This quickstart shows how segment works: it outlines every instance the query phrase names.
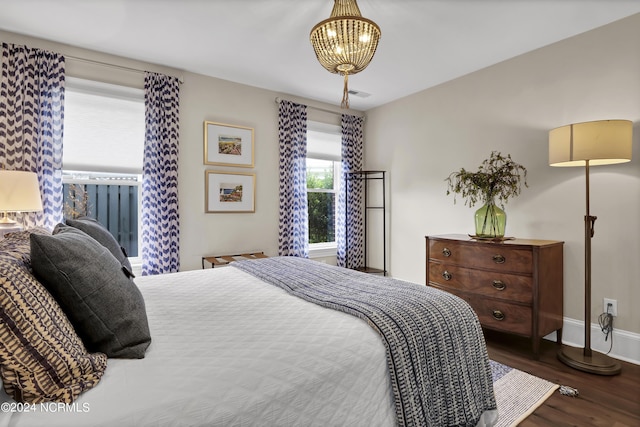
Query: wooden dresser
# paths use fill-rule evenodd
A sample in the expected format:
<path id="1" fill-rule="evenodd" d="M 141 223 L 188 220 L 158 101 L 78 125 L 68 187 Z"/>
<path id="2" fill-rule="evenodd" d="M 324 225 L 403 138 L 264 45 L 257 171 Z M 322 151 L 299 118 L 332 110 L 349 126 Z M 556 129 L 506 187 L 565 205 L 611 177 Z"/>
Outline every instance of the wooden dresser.
<path id="1" fill-rule="evenodd" d="M 476 312 L 483 327 L 532 338 L 533 355 L 538 356 L 540 338 L 556 330 L 559 344 L 561 343 L 563 318 L 563 241 L 516 239 L 498 242 L 474 240 L 466 235 L 441 235 L 437 236 L 426 236 L 426 284 L 450 292 L 466 300 Z"/>

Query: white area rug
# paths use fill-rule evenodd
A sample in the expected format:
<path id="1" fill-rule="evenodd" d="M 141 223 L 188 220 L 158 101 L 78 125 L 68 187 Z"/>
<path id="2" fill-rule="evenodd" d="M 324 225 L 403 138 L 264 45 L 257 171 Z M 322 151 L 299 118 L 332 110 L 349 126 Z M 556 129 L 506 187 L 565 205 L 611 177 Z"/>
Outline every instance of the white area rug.
<path id="1" fill-rule="evenodd" d="M 494 388 L 498 409 L 499 418 L 496 427 L 503 427 L 516 426 L 527 417 L 558 389 L 558 385 L 524 372 L 499 363 L 494 361 L 490 361 L 493 377 Z"/>

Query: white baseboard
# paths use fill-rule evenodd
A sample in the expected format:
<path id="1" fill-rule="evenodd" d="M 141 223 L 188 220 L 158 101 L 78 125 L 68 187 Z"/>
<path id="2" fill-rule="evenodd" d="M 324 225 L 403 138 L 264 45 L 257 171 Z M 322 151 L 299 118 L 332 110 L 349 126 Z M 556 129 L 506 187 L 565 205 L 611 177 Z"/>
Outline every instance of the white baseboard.
<path id="1" fill-rule="evenodd" d="M 622 330 L 616 330 L 614 325 L 613 338 L 611 336 L 605 342 L 605 336 L 598 325 L 591 323 L 591 349 L 606 354 L 611 349 L 611 351 L 608 355 L 613 358 L 640 365 L 640 334 Z M 563 323 L 563 344 L 576 347 L 584 347 L 584 322 L 582 321 L 564 317 Z M 554 332 L 543 338 L 556 341 L 556 333 Z M 613 347 L 611 348 L 611 338 L 613 341 Z"/>

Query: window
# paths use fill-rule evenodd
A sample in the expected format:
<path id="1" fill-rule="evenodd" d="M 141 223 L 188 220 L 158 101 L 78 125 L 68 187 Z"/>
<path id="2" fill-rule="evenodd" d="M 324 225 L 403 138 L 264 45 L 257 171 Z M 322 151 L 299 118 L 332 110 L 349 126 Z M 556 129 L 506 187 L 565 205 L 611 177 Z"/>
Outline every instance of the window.
<path id="1" fill-rule="evenodd" d="M 309 236 L 310 250 L 315 251 L 325 249 L 335 249 L 335 228 L 337 195 L 340 190 L 341 161 L 341 135 L 339 126 L 329 125 L 309 121 L 307 133 L 307 185 Z M 323 253 L 319 256 L 331 255 Z"/>
<path id="2" fill-rule="evenodd" d="M 337 191 L 337 183 L 339 175 L 339 162 L 311 158 L 307 157 L 307 189 L 309 224 L 309 244 L 335 242 L 335 210 Z"/>
<path id="3" fill-rule="evenodd" d="M 65 217 L 86 215 L 95 218 L 111 232 L 135 264 L 140 254 L 139 247 L 139 230 L 141 178 L 143 161 L 145 116 L 144 90 L 74 78 L 67 78 L 65 93 L 65 114 L 63 152 L 64 211 Z"/>

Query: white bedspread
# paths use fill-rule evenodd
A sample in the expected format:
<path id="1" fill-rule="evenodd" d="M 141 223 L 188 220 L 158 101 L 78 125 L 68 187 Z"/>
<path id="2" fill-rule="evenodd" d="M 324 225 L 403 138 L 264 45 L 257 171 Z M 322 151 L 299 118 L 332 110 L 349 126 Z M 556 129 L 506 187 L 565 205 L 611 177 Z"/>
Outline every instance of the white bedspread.
<path id="1" fill-rule="evenodd" d="M 378 335 L 364 321 L 343 313 L 323 308 L 289 295 L 283 291 L 234 268 L 226 267 L 135 279 L 145 299 L 152 337 L 152 342 L 143 360 L 109 359 L 107 370 L 99 385 L 81 396 L 68 413 L 62 407 L 55 413 L 47 413 L 36 407 L 36 412 L 0 413 L 0 425 L 18 426 L 381 426 L 396 425 L 396 419 L 384 347 Z M 2 392 L 1 402 L 12 401 Z"/>

